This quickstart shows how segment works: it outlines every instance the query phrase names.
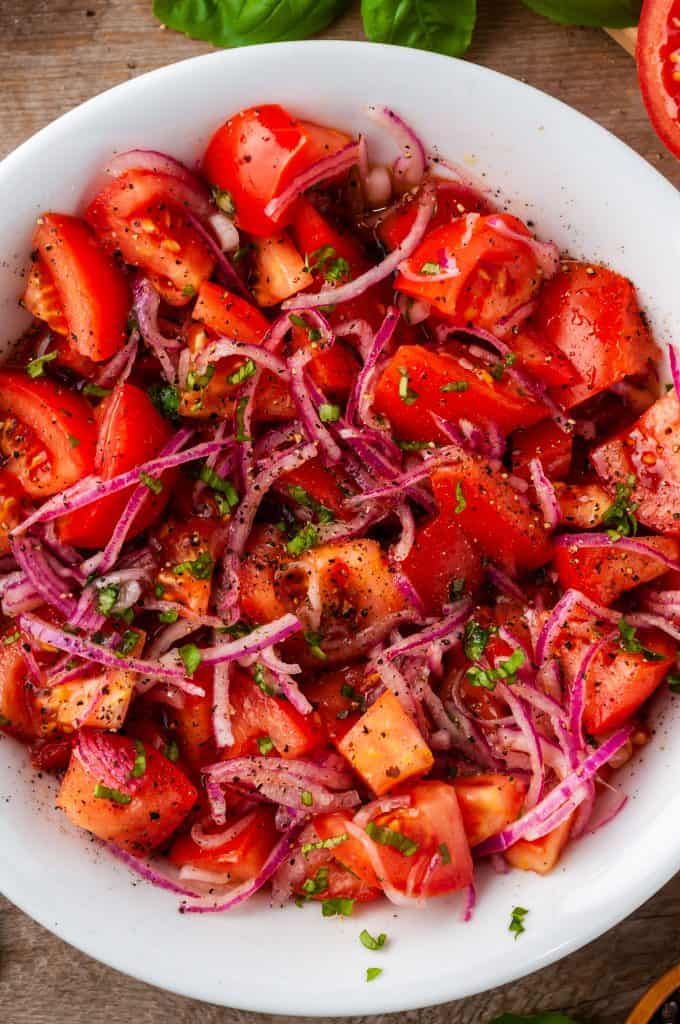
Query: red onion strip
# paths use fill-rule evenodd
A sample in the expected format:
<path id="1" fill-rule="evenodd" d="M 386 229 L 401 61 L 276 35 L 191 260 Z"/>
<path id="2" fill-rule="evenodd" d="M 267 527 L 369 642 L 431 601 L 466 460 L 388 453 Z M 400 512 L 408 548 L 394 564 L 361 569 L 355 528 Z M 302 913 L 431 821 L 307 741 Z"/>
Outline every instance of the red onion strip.
<path id="1" fill-rule="evenodd" d="M 268 202 L 264 209 L 264 215 L 273 220 L 278 219 L 288 207 L 309 189 L 330 178 L 334 178 L 359 162 L 359 143 L 354 141 L 347 144 L 337 152 L 321 159 L 310 166 L 293 178 L 283 191 Z"/>
<path id="2" fill-rule="evenodd" d="M 561 508 L 554 487 L 546 475 L 541 460 L 537 457 L 533 457 L 529 463 L 530 475 L 543 516 L 545 525 L 553 530 L 558 525 L 561 519 Z"/>

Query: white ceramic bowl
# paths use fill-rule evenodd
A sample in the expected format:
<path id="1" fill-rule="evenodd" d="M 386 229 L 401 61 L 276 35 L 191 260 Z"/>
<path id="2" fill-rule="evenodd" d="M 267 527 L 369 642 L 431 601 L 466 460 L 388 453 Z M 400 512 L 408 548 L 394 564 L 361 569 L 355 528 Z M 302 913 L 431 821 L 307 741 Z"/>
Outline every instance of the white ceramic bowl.
<path id="1" fill-rule="evenodd" d="M 680 866 L 680 745 L 674 740 L 680 720 L 680 706 L 669 698 L 655 740 L 622 781 L 632 799 L 613 824 L 571 847 L 558 869 L 546 879 L 516 871 L 501 878 L 485 868 L 479 872 L 479 902 L 472 923 L 462 924 L 460 898 L 436 900 L 424 912 L 398 911 L 385 902 L 345 919 L 322 919 L 318 907 L 271 909 L 265 897 L 227 916 L 178 915 L 176 898 L 138 881 L 53 810 L 50 783 L 35 778 L 22 747 L 5 737 L 0 743 L 0 885 L 7 896 L 44 926 L 87 953 L 131 975 L 188 996 L 253 1011 L 328 1016 L 410 1009 L 472 994 L 541 968 L 599 935 L 650 897 Z M 190 163 L 199 155 L 212 130 L 229 113 L 257 102 L 279 101 L 304 117 L 377 136 L 361 112 L 367 102 L 389 103 L 428 140 L 453 159 L 465 160 L 502 190 L 513 211 L 572 253 L 606 261 L 635 280 L 660 341 L 670 340 L 673 325 L 680 324 L 680 200 L 675 190 L 634 153 L 594 123 L 536 90 L 480 67 L 413 50 L 319 41 L 216 53 L 162 69 L 111 90 L 70 113 L 28 141 L 0 165 L 0 333 L 9 341 L 21 325 L 17 308 L 35 215 L 45 208 L 77 210 L 87 184 L 112 151 L 138 146 L 165 150 Z M 390 935 L 388 947 L 370 954 L 357 939 L 363 927 Z M 516 941 L 507 928 L 513 906 L 527 907 L 526 932 Z M 367 985 L 364 970 L 371 965 L 385 968 L 382 977 Z M 376 139 L 376 153 L 386 158 L 390 145 Z"/>

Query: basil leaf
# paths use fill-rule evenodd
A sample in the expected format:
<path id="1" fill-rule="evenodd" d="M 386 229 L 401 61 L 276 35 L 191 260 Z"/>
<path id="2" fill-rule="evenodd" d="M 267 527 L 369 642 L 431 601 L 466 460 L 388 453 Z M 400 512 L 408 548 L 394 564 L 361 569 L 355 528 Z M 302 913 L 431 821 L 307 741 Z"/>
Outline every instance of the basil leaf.
<path id="1" fill-rule="evenodd" d="M 375 0 L 362 0 L 361 11 L 366 35 L 373 41 L 413 47 L 458 56 L 464 54 L 470 43 L 476 18 L 476 0 Z"/>
<path id="2" fill-rule="evenodd" d="M 154 0 L 153 12 L 162 23 L 193 38 L 202 39 L 222 47 L 232 47 L 305 38 L 323 30 L 349 6 L 349 0 Z"/>
<path id="3" fill-rule="evenodd" d="M 581 25 L 585 26 L 621 28 L 636 25 L 639 19 L 642 0 L 523 0 L 524 4 L 535 12 L 562 24 Z"/>

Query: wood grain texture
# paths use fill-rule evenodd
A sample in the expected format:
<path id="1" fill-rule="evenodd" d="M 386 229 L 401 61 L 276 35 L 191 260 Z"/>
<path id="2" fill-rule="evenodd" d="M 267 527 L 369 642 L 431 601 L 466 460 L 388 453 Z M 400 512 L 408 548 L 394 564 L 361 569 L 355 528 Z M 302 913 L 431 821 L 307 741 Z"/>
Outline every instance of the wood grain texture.
<path id="1" fill-rule="evenodd" d="M 0 157 L 58 115 L 104 89 L 153 68 L 211 50 L 210 46 L 161 29 L 151 16 L 149 0 L 0 0 Z M 680 187 L 680 164 L 661 148 L 647 121 L 637 89 L 634 65 L 629 56 L 601 31 L 560 28 L 531 14 L 515 0 L 479 0 L 480 16 L 470 59 L 526 81 L 568 103 L 610 129 L 650 161 L 675 184 Z M 465 1001 L 398 1016 L 402 1024 L 485 1024 L 503 1011 L 564 1010 L 590 1024 L 621 1024 L 645 988 L 680 958 L 680 875 L 639 911 L 597 942 L 527 979 Z M 118 974 L 68 947 L 0 898 L 0 1021 L 4 1024 L 107 1024 L 124 1021 L 146 1024 L 264 1024 L 269 1018 L 206 1005 L 161 992 Z M 326 34 L 333 38 L 363 38 L 358 13 L 353 9 Z M 396 1024 L 397 1014 L 380 1018 L 381 1024 Z"/>

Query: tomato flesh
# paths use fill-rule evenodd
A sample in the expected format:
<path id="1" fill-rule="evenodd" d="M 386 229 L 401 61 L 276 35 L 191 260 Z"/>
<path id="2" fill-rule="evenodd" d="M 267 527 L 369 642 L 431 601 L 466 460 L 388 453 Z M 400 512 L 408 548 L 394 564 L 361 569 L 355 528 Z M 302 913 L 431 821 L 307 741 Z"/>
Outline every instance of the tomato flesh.
<path id="1" fill-rule="evenodd" d="M 631 551 L 617 550 L 616 545 L 604 547 L 586 547 L 573 550 L 565 546 L 555 548 L 554 563 L 563 589 L 577 589 L 595 602 L 608 606 L 618 599 L 621 594 L 663 575 L 667 570 L 662 562 L 650 556 Z M 643 542 L 650 548 L 671 559 L 677 559 L 680 548 L 679 543 L 671 538 L 645 537 Z"/>
<path id="2" fill-rule="evenodd" d="M 513 823 L 520 815 L 527 787 L 520 780 L 501 774 L 491 773 L 457 778 L 453 784 L 456 793 L 466 835 L 471 848 L 498 833 Z"/>
<path id="3" fill-rule="evenodd" d="M 564 431 L 551 419 L 547 419 L 525 430 L 521 430 L 514 434 L 511 440 L 512 469 L 514 474 L 527 480 L 531 479 L 529 464 L 533 458 L 539 458 L 544 471 L 551 481 L 560 480 L 568 474 L 571 464 L 573 445 L 573 435 Z"/>
<path id="4" fill-rule="evenodd" d="M 483 580 L 483 569 L 480 555 L 474 544 L 453 517 L 445 513 L 441 513 L 429 523 L 417 529 L 413 546 L 409 554 L 401 564 L 401 570 L 415 588 L 428 615 L 441 615 L 444 605 L 450 602 L 454 593 L 469 595 L 476 592 Z"/>
<path id="5" fill-rule="evenodd" d="M 302 757 L 323 744 L 325 737 L 314 714 L 303 716 L 285 698 L 264 692 L 247 673 L 239 670 L 233 673 L 229 691 L 229 700 L 232 710 L 232 728 L 235 742 L 223 752 L 225 759 L 260 753 L 257 740 L 269 738 L 273 743 L 272 755 L 288 759 Z"/>
<path id="6" fill-rule="evenodd" d="M 247 826 L 232 839 L 216 847 L 206 848 L 200 846 L 188 835 L 179 836 L 173 843 L 168 856 L 170 861 L 178 867 L 189 866 L 225 875 L 225 881 L 236 883 L 249 881 L 258 875 L 278 838 L 274 822 L 274 810 L 269 806 L 260 806 L 255 809 Z M 219 831 L 224 831 L 224 827 L 220 827 Z"/>
<path id="7" fill-rule="evenodd" d="M 680 156 L 680 77 L 678 73 L 677 54 L 680 50 L 680 0 L 645 0 L 642 6 L 638 31 L 636 56 L 640 88 L 651 121 L 660 139 L 675 156 Z"/>

